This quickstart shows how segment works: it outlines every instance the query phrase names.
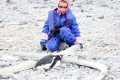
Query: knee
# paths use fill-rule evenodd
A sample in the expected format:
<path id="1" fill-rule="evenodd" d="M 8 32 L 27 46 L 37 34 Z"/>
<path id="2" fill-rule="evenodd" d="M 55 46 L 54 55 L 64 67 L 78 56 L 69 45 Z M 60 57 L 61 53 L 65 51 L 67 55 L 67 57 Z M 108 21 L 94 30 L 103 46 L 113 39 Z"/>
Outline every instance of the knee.
<path id="1" fill-rule="evenodd" d="M 63 27 L 61 28 L 60 29 L 60 34 L 61 38 L 66 37 L 67 37 L 72 34 L 71 30 L 69 28 Z"/>
<path id="2" fill-rule="evenodd" d="M 46 46 L 46 47 L 49 51 L 53 52 L 58 50 L 57 46 L 55 46 L 52 44 L 47 43 Z"/>
<path id="3" fill-rule="evenodd" d="M 75 37 L 74 34 L 72 34 L 71 30 L 69 28 L 63 27 L 62 27 L 60 31 L 60 36 L 63 41 L 66 41 L 71 42 L 75 41 Z"/>
<path id="4" fill-rule="evenodd" d="M 60 32 L 63 33 L 67 31 L 70 31 L 70 29 L 66 27 L 62 27 L 61 29 L 60 27 Z"/>

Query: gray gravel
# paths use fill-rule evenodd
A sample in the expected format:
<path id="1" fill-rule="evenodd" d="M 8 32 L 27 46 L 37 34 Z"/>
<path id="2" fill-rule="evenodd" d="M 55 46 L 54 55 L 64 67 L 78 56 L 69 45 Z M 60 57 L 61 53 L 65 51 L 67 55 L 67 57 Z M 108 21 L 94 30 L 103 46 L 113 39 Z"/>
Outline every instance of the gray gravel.
<path id="1" fill-rule="evenodd" d="M 99 62 L 99 63 L 107 65 L 108 69 L 108 73 L 106 77 L 102 80 L 120 80 L 120 5 L 120 1 L 118 0 L 71 0 L 71 8 L 76 16 L 78 22 L 80 26 L 79 27 L 81 31 L 82 40 L 83 40 L 84 49 L 75 52 L 76 55 L 70 57 L 81 59 L 84 59 L 90 61 Z M 41 48 L 39 44 L 40 39 L 41 35 L 41 30 L 45 20 L 46 20 L 47 14 L 48 11 L 56 7 L 56 2 L 53 1 L 55 0 L 23 0 L 13 0 L 7 1 L 10 3 L 6 3 L 6 0 L 0 0 L 0 68 L 8 67 L 10 66 L 19 64 L 32 59 L 33 60 L 38 60 L 32 58 L 22 57 L 10 55 L 8 54 L 9 52 L 20 51 L 32 53 L 42 53 L 46 52 L 47 54 L 47 51 L 41 51 Z M 17 73 L 13 73 L 4 75 L 0 75 L 0 80 L 94 80 L 99 74 L 101 72 L 95 69 L 83 66 L 79 66 L 75 64 L 66 63 L 62 63 L 61 66 L 46 72 L 42 70 L 41 71 L 25 70 Z M 50 53 L 49 51 L 48 54 Z"/>

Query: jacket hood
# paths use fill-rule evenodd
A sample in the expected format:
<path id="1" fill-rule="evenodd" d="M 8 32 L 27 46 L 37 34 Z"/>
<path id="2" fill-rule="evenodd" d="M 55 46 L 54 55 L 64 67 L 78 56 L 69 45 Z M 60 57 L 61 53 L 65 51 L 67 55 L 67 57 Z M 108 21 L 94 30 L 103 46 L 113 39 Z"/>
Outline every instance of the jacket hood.
<path id="1" fill-rule="evenodd" d="M 58 0 L 57 7 L 58 5 L 61 1 L 66 1 L 68 6 L 65 12 L 67 12 L 67 10 L 68 10 L 70 5 L 70 1 L 68 0 Z M 58 12 L 61 13 L 59 6 L 58 8 Z"/>

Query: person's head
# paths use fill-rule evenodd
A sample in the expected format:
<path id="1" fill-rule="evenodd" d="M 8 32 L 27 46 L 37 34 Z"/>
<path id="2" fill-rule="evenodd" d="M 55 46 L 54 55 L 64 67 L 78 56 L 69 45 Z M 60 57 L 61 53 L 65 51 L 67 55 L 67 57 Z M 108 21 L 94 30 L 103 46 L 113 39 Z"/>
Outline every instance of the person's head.
<path id="1" fill-rule="evenodd" d="M 59 0 L 58 5 L 58 12 L 60 13 L 64 13 L 68 10 L 69 6 L 69 0 Z"/>

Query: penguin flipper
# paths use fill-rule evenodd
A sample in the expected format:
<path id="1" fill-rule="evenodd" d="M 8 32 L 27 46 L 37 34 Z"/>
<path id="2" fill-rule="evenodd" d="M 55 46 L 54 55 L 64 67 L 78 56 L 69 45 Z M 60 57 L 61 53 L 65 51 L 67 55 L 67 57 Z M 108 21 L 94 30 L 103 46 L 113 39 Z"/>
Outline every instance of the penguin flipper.
<path id="1" fill-rule="evenodd" d="M 55 58 L 51 66 L 50 65 L 50 69 L 55 68 L 60 65 L 60 63 L 61 61 L 56 58 Z"/>
<path id="2" fill-rule="evenodd" d="M 57 61 L 55 58 L 52 64 L 49 68 L 50 69 L 52 69 L 55 65 Z"/>

